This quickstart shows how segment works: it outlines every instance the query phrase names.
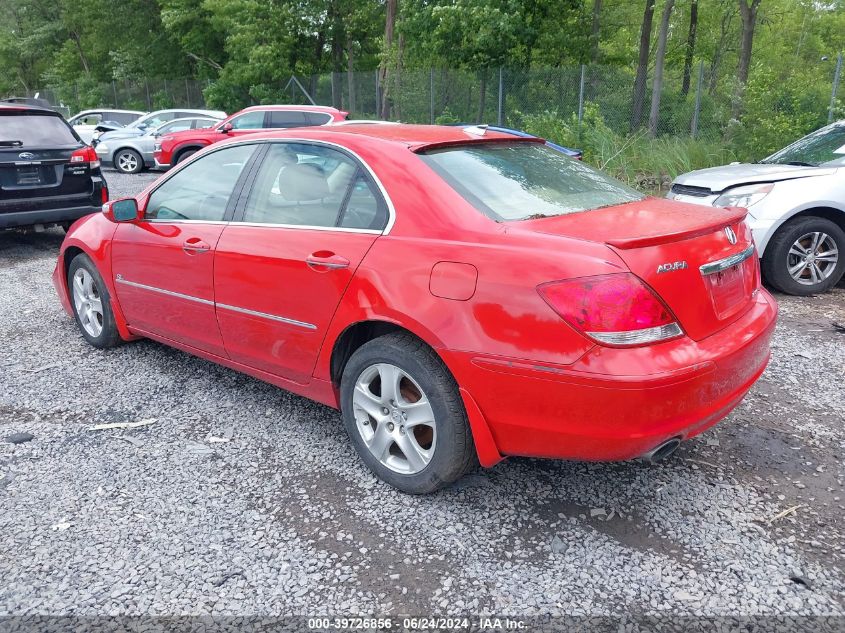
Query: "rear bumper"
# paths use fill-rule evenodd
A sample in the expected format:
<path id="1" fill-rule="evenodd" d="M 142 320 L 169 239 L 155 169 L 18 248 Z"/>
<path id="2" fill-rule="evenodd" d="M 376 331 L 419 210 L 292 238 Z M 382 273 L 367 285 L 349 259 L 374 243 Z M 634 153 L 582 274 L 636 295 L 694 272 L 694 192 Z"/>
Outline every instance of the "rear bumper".
<path id="1" fill-rule="evenodd" d="M 765 369 L 770 354 L 770 339 L 776 323 L 777 305 L 765 290 L 761 290 L 753 307 L 729 327 L 699 342 L 686 338 L 641 348 L 617 349 L 597 346 L 570 366 L 548 366 L 524 360 L 495 358 L 466 352 L 445 352 L 444 357 L 460 383 L 477 403 L 500 454 L 599 461 L 623 460 L 637 457 L 673 437 L 685 439 L 698 434 L 725 417 L 741 400 Z"/>
<path id="2" fill-rule="evenodd" d="M 40 224 L 47 224 L 72 222 L 82 217 L 101 211 L 101 206 L 80 206 L 64 208 L 43 210 L 32 210 L 0 213 L 0 230 L 7 229 L 12 229 Z"/>

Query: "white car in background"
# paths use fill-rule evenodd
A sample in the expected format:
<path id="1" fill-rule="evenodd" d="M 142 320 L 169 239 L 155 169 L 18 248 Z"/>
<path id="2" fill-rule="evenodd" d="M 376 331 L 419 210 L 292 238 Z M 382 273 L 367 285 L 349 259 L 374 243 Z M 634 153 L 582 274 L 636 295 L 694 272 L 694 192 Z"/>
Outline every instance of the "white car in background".
<path id="1" fill-rule="evenodd" d="M 146 114 L 145 112 L 139 111 L 112 109 L 96 109 L 81 111 L 69 119 L 68 122 L 74 129 L 83 141 L 88 144 L 92 142 L 96 128 L 100 125 L 105 124 L 115 126 L 127 126 Z"/>
<path id="2" fill-rule="evenodd" d="M 824 292 L 837 284 L 845 272 L 845 119 L 817 130 L 757 163 L 747 164 L 738 163 L 690 172 L 675 178 L 667 197 L 680 201 L 719 207 L 735 206 L 748 208 L 748 221 L 760 256 L 763 276 L 770 285 L 787 294 L 806 295 Z"/>

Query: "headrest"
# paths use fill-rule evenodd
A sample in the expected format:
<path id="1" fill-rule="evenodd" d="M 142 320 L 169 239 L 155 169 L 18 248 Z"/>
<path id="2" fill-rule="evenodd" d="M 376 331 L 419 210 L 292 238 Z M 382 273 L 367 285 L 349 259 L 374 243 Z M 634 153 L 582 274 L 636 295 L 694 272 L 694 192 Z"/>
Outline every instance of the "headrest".
<path id="1" fill-rule="evenodd" d="M 329 189 L 327 181 L 320 166 L 305 163 L 289 165 L 281 170 L 278 180 L 278 189 L 285 200 L 297 202 L 318 200 L 329 196 Z"/>

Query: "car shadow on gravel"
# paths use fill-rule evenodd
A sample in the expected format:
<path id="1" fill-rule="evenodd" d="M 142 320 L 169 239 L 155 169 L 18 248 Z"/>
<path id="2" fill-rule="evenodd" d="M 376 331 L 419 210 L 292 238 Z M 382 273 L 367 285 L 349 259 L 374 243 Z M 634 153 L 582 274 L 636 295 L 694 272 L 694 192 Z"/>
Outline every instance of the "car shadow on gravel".
<path id="1" fill-rule="evenodd" d="M 0 232 L 0 260 L 19 261 L 42 258 L 47 254 L 57 255 L 60 246 L 64 238 L 64 232 L 60 229 L 53 228 L 42 232 L 27 231 L 29 232 L 7 231 Z"/>

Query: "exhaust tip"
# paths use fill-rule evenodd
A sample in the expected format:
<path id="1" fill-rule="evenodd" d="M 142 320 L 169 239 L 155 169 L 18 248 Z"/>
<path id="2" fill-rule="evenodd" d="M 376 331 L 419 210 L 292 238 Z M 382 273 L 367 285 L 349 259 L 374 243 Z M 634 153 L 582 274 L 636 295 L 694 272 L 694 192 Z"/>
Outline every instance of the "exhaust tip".
<path id="1" fill-rule="evenodd" d="M 642 457 L 643 460 L 650 464 L 655 464 L 663 461 L 673 454 L 680 444 L 682 440 L 678 437 L 674 437 L 664 442 L 646 453 Z"/>

